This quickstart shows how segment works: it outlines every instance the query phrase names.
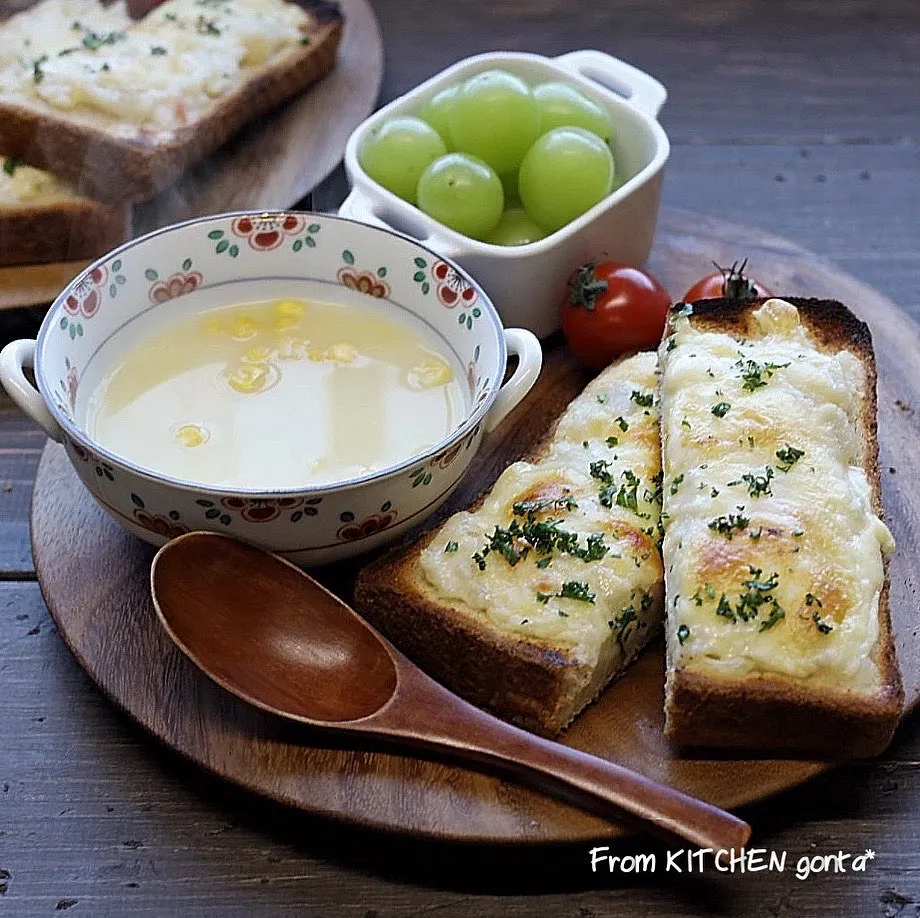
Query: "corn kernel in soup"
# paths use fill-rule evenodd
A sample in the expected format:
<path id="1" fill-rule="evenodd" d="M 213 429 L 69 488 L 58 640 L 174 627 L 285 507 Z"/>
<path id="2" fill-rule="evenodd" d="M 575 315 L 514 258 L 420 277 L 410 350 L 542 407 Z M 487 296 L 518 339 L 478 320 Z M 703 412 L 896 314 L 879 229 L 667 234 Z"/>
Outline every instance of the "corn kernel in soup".
<path id="1" fill-rule="evenodd" d="M 465 418 L 468 401 L 466 385 L 447 358 L 412 327 L 368 310 L 288 299 L 215 309 L 173 324 L 137 344 L 98 382 L 87 404 L 86 432 L 106 448 L 141 466 L 175 478 L 227 488 L 284 489 L 354 478 L 393 465 L 439 442 Z"/>

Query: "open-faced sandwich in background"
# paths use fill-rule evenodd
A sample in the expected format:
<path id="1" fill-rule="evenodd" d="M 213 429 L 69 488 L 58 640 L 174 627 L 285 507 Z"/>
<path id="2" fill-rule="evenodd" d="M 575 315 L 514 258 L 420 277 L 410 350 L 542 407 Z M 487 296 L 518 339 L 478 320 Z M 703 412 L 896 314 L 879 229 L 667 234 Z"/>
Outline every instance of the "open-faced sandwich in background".
<path id="1" fill-rule="evenodd" d="M 133 20 L 123 0 L 104 5 L 100 0 L 42 0 L 4 21 L 0 30 L 0 151 L 7 166 L 21 162 L 42 171 L 42 191 L 17 192 L 16 206 L 0 204 L 0 240 L 5 264 L 39 260 L 60 232 L 41 240 L 43 225 L 72 222 L 67 244 L 56 253 L 60 260 L 105 252 L 114 223 L 117 207 L 95 204 L 101 200 L 116 205 L 148 199 L 173 182 L 187 167 L 209 154 L 243 126 L 301 91 L 333 67 L 343 23 L 337 6 L 318 0 L 165 0 Z M 24 211 L 34 208 L 37 225 L 24 236 L 19 235 Z M 12 174 L 17 186 L 38 182 L 37 173 Z"/>
<path id="2" fill-rule="evenodd" d="M 107 204 L 79 195 L 70 184 L 45 171 L 27 165 L 17 159 L 0 156 L 0 266 L 93 258 L 123 242 L 130 232 L 130 206 L 125 204 Z"/>

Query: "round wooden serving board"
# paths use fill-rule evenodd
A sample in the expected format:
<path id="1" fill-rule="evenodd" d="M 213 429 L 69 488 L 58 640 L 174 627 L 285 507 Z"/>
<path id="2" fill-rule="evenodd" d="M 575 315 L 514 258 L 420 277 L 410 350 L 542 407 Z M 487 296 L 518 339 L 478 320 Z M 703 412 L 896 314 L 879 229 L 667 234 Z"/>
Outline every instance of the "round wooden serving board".
<path id="1" fill-rule="evenodd" d="M 383 76 L 383 48 L 378 24 L 368 0 L 338 0 L 345 22 L 335 67 L 324 77 L 280 109 L 248 125 L 208 157 L 185 172 L 177 182 L 150 201 L 134 206 L 131 236 L 135 237 L 157 228 L 202 215 L 245 209 L 288 209 L 312 191 L 340 163 L 349 134 L 375 108 Z M 41 265 L 29 265 L 0 268 L 0 310 L 50 302 L 90 262 L 82 261 Z"/>
<path id="2" fill-rule="evenodd" d="M 433 758 L 418 758 L 382 747 L 362 751 L 316 731 L 285 723 L 236 700 L 207 679 L 175 649 L 158 624 L 149 598 L 148 573 L 153 550 L 124 532 L 100 510 L 79 483 L 61 447 L 49 443 L 38 469 L 32 515 L 34 562 L 43 593 L 60 633 L 81 665 L 107 695 L 157 737 L 215 774 L 285 804 L 360 824 L 431 837 L 494 842 L 572 842 L 625 833 L 625 829 L 489 775 Z M 781 293 L 835 297 L 848 304 L 872 325 L 879 367 L 879 415 L 883 496 L 887 519 L 899 544 L 891 565 L 891 605 L 909 708 L 920 699 L 920 652 L 916 559 L 920 553 L 920 413 L 920 378 L 920 331 L 888 299 L 792 244 L 760 232 L 681 212 L 665 211 L 649 268 L 677 296 L 715 260 L 724 265 L 745 254 L 754 272 Z M 797 785 L 830 766 L 816 762 L 781 760 L 707 760 L 678 757 L 662 738 L 663 651 L 657 643 L 570 728 L 564 742 L 621 763 L 723 807 L 735 808 Z M 446 512 L 466 505 L 537 438 L 588 379 L 557 341 L 550 341 L 544 373 L 531 395 L 484 445 Z M 347 595 L 356 564 L 325 571 L 320 578 Z"/>

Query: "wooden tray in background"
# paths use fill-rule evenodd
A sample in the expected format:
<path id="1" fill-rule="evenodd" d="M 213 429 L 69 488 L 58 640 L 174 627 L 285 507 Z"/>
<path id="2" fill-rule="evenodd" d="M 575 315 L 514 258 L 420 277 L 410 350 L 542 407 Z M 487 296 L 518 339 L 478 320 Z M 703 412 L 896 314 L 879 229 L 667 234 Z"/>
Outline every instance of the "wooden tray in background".
<path id="1" fill-rule="evenodd" d="M 159 627 L 149 596 L 148 577 L 153 550 L 123 531 L 99 509 L 79 483 L 61 447 L 48 445 L 37 472 L 32 513 L 33 554 L 41 589 L 60 633 L 83 668 L 107 696 L 166 744 L 223 778 L 285 804 L 359 824 L 430 837 L 487 842 L 574 842 L 622 834 L 627 830 L 486 774 L 432 758 L 416 758 L 381 747 L 364 751 L 344 745 L 322 733 L 291 725 L 238 701 L 204 677 L 172 644 Z M 665 210 L 649 267 L 677 295 L 716 261 L 723 265 L 748 255 L 753 272 L 781 294 L 835 297 L 850 305 L 873 329 L 879 368 L 879 416 L 883 502 L 899 548 L 891 562 L 891 605 L 909 709 L 920 701 L 920 653 L 917 560 L 920 555 L 920 423 L 920 330 L 885 297 L 790 243 L 763 233 L 686 213 Z M 566 733 L 565 743 L 616 761 L 726 808 L 736 808 L 799 784 L 831 766 L 809 761 L 738 759 L 716 761 L 678 757 L 662 738 L 663 655 L 660 643 L 651 648 Z M 559 343 L 549 342 L 542 377 L 520 407 L 485 442 L 445 512 L 465 506 L 513 460 L 525 452 L 588 380 Z M 320 576 L 346 596 L 357 565 L 351 562 Z"/>
<path id="2" fill-rule="evenodd" d="M 243 209 L 286 209 L 307 195 L 341 160 L 349 134 L 376 106 L 383 73 L 383 51 L 378 25 L 368 0 L 338 0 L 346 23 L 335 66 L 329 74 L 277 111 L 247 126 L 209 157 L 187 171 L 178 182 L 151 201 L 135 206 L 132 233 L 135 237 L 156 228 L 201 215 Z M 52 302 L 60 290 L 90 262 L 72 262 L 0 268 L 0 310 Z"/>

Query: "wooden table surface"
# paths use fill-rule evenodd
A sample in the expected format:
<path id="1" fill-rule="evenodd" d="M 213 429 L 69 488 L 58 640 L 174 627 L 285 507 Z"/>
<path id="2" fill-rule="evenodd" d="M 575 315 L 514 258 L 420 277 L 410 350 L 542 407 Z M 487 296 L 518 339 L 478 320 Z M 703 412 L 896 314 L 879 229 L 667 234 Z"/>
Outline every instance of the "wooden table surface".
<path id="1" fill-rule="evenodd" d="M 592 872 L 587 847 L 530 849 L 440 846 L 348 829 L 276 807 L 220 784 L 156 743 L 110 706 L 85 677 L 54 631 L 36 584 L 29 546 L 28 512 L 32 482 L 44 436 L 3 397 L 0 412 L 0 916 L 30 917 L 63 913 L 92 916 L 353 916 L 359 918 L 491 915 L 587 918 L 625 914 L 764 916 L 920 916 L 920 723 L 909 720 L 882 759 L 844 767 L 748 812 L 758 845 L 789 858 L 785 870 L 741 874 L 665 872 L 665 850 L 639 837 L 614 853 L 658 853 L 656 873 Z M 920 5 L 914 0 L 580 0 L 375 0 L 387 52 L 383 99 L 387 101 L 463 55 L 502 48 L 554 54 L 586 46 L 611 52 L 656 75 L 671 91 L 661 119 L 673 143 L 663 202 L 771 231 L 825 256 L 881 291 L 920 321 Z M 833 869 L 798 880 L 794 866 L 803 856 L 862 854 L 876 852 L 860 872 Z M 39 309 L 0 316 L 0 342 L 36 332 Z M 346 190 L 340 172 L 316 191 L 314 206 L 331 209 Z"/>

